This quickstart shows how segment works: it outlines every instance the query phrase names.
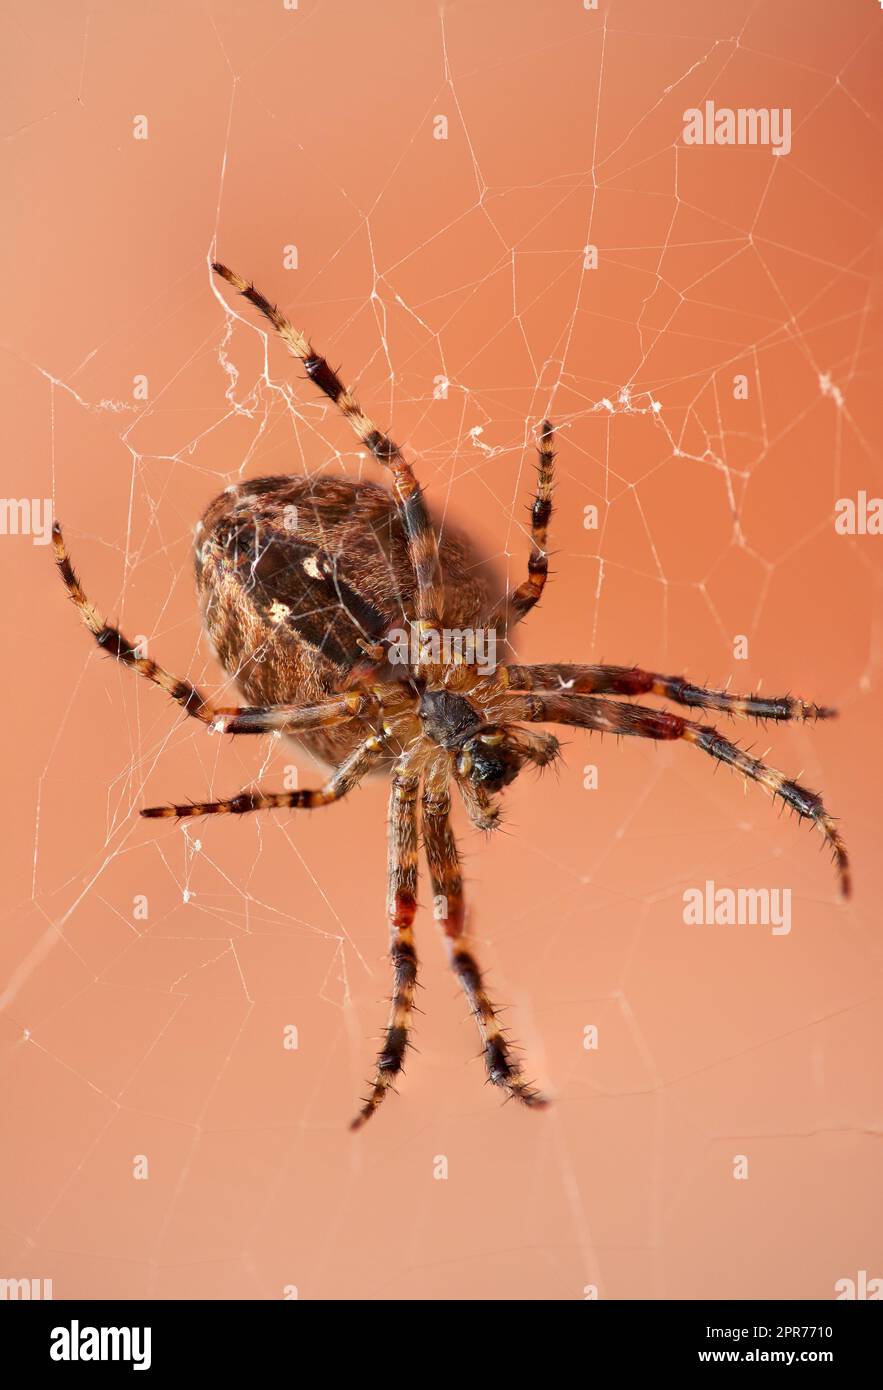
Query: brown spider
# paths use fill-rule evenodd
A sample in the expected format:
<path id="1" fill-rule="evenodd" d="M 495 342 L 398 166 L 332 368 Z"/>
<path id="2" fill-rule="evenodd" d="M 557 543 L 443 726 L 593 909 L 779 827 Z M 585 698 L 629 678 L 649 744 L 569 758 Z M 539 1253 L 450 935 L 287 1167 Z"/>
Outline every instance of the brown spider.
<path id="1" fill-rule="evenodd" d="M 222 264 L 213 269 L 267 317 L 312 381 L 339 407 L 366 448 L 392 472 L 392 493 L 371 482 L 277 476 L 230 487 L 211 503 L 197 529 L 196 573 L 205 627 L 221 663 L 250 703 L 244 707 L 215 707 L 189 682 L 174 678 L 105 622 L 87 598 L 69 561 L 59 525 L 54 528 L 55 559 L 70 595 L 99 646 L 161 687 L 191 715 L 218 732 L 294 734 L 334 770 L 323 787 L 279 793 L 243 792 L 229 800 L 143 809 L 146 817 L 188 817 L 276 808 L 315 808 L 343 798 L 370 771 L 389 768 L 392 783 L 388 817 L 388 911 L 394 981 L 388 1025 L 371 1090 L 351 1127 L 358 1128 L 375 1112 L 403 1067 L 414 1005 L 417 965 L 413 927 L 417 907 L 418 803 L 436 914 L 442 922 L 452 964 L 477 1022 L 489 1081 L 530 1107 L 547 1100 L 526 1081 L 507 1041 L 464 933 L 463 885 L 450 816 L 450 786 L 456 785 L 474 825 L 489 831 L 498 824 L 499 794 L 527 764 L 545 768 L 559 754 L 557 738 L 522 724 L 552 723 L 657 740 L 681 739 L 761 785 L 818 826 L 833 851 L 844 896 L 849 890 L 848 858 L 840 835 L 819 796 L 751 756 L 711 727 L 669 712 L 607 697 L 652 694 L 689 706 L 760 719 L 825 719 L 834 711 L 790 697 L 737 696 L 635 668 L 564 664 L 483 666 L 450 649 L 449 638 L 515 626 L 541 598 L 547 575 L 547 530 L 552 511 L 553 431 L 547 420 L 540 427 L 527 579 L 500 599 L 492 594 L 469 541 L 449 530 L 438 540 L 410 465 L 392 440 L 375 427 L 328 363 L 261 293 Z M 391 635 L 403 618 L 409 639 L 405 665 Z"/>

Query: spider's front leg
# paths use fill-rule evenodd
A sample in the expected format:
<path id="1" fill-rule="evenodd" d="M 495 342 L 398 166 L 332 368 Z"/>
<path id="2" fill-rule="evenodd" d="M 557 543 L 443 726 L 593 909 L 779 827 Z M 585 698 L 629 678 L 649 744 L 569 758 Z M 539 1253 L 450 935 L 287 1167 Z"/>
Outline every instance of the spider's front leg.
<path id="1" fill-rule="evenodd" d="M 826 809 L 820 796 L 744 750 L 721 734 L 712 726 L 691 721 L 670 712 L 591 695 L 555 692 L 503 696 L 495 708 L 495 718 L 515 722 L 552 722 L 615 734 L 659 740 L 683 740 L 720 762 L 728 764 L 748 779 L 758 783 L 773 797 L 778 797 L 801 817 L 811 820 L 818 828 L 831 849 L 844 898 L 849 896 L 851 884 L 847 851 L 834 819 Z"/>
<path id="2" fill-rule="evenodd" d="M 486 990 L 479 966 L 465 939 L 465 919 L 462 878 L 459 857 L 450 819 L 449 770 L 445 758 L 439 757 L 427 776 L 424 785 L 422 812 L 423 839 L 431 880 L 437 918 L 443 927 L 451 966 L 465 992 L 479 1031 L 488 1080 L 527 1106 L 540 1108 L 548 1104 L 548 1099 L 525 1079 L 499 1022 L 497 1011 Z"/>
<path id="3" fill-rule="evenodd" d="M 401 759 L 394 772 L 388 815 L 389 830 L 387 907 L 389 918 L 390 950 L 394 979 L 387 1029 L 370 1092 L 350 1126 L 354 1130 L 361 1128 L 379 1107 L 402 1071 L 409 1038 L 417 979 L 417 959 L 413 927 L 417 904 L 417 838 L 416 805 L 419 787 L 419 773 L 412 768 L 406 756 Z"/>
<path id="4" fill-rule="evenodd" d="M 695 685 L 682 676 L 668 676 L 631 666 L 555 664 L 507 665 L 503 670 L 504 678 L 512 690 L 556 693 L 634 695 L 650 694 L 669 699 L 687 707 L 718 710 L 734 716 L 777 721 L 806 721 L 830 718 L 836 714 L 836 710 L 791 696 L 765 697 L 755 693 L 746 696 Z"/>

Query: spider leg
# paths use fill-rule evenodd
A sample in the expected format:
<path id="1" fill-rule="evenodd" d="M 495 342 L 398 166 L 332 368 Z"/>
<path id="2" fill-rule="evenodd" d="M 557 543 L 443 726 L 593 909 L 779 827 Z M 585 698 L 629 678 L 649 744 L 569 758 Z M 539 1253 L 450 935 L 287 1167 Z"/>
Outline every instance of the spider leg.
<path id="1" fill-rule="evenodd" d="M 394 773 L 389 805 L 388 893 L 387 898 L 390 935 L 390 952 L 394 979 L 389 1018 L 383 1046 L 378 1056 L 374 1081 L 361 1109 L 349 1126 L 353 1130 L 361 1128 L 379 1107 L 402 1070 L 408 1043 L 417 977 L 417 960 L 413 927 L 417 903 L 417 842 L 416 803 L 419 786 L 419 774 L 411 770 L 406 757 L 399 764 Z"/>
<path id="2" fill-rule="evenodd" d="M 503 696 L 496 708 L 497 717 L 507 720 L 531 722 L 552 722 L 622 735 L 630 735 L 658 740 L 685 740 L 720 762 L 726 763 L 762 786 L 774 797 L 778 796 L 801 816 L 814 822 L 832 849 L 843 897 L 850 893 L 850 876 L 847 852 L 834 820 L 824 807 L 821 797 L 745 751 L 722 735 L 712 726 L 694 722 L 669 712 L 589 695 L 558 693 L 535 693 L 526 695 Z"/>
<path id="3" fill-rule="evenodd" d="M 356 435 L 375 457 L 391 470 L 397 509 L 407 540 L 409 556 L 417 584 L 417 616 L 422 631 L 437 629 L 441 622 L 443 607 L 443 588 L 436 536 L 411 466 L 403 457 L 399 447 L 365 415 L 355 397 L 343 384 L 337 374 L 287 318 L 252 285 L 222 263 L 214 262 L 213 269 L 266 317 L 294 356 L 303 363 L 308 376 L 335 404 L 349 421 Z"/>
<path id="4" fill-rule="evenodd" d="M 512 690 L 627 695 L 651 694 L 670 699 L 684 706 L 717 710 L 744 717 L 780 721 L 825 719 L 835 716 L 836 710 L 789 696 L 764 698 L 758 694 L 744 696 L 694 685 L 681 676 L 666 676 L 637 668 L 601 665 L 546 664 L 542 665 L 509 665 L 504 668 L 504 678 Z"/>
<path id="5" fill-rule="evenodd" d="M 312 706 L 281 706 L 268 709 L 244 707 L 217 707 L 211 704 L 196 687 L 186 680 L 173 676 L 151 658 L 139 655 L 138 648 L 115 627 L 108 624 L 86 595 L 68 555 L 60 526 L 57 522 L 52 526 L 55 560 L 62 579 L 84 623 L 102 649 L 165 691 L 189 714 L 219 733 L 262 733 L 276 729 L 287 732 L 316 729 L 364 716 L 376 707 L 378 701 L 371 693 L 352 691 Z"/>
<path id="6" fill-rule="evenodd" d="M 264 734 L 273 732 L 286 733 L 310 731 L 377 714 L 388 707 L 375 691 L 353 691 L 335 694 L 315 705 L 283 705 L 264 707 L 243 707 L 235 709 L 217 709 L 211 726 L 216 732 L 234 734 Z"/>
<path id="7" fill-rule="evenodd" d="M 171 675 L 150 658 L 140 656 L 136 647 L 114 627 L 107 623 L 85 594 L 67 553 L 60 525 L 55 521 L 52 531 L 55 560 L 62 579 L 86 627 L 91 631 L 100 647 L 164 690 L 183 707 L 186 713 L 210 724 L 216 712 L 199 690 L 187 681 Z"/>
<path id="8" fill-rule="evenodd" d="M 356 786 L 386 751 L 385 740 L 373 734 L 363 742 L 339 765 L 321 788 L 303 789 L 279 793 L 243 792 L 232 798 L 218 801 L 142 808 L 140 815 L 146 818 L 188 818 L 219 814 L 243 814 L 266 809 L 315 809 L 341 799 Z"/>
<path id="9" fill-rule="evenodd" d="M 528 579 L 510 591 L 494 610 L 488 624 L 492 629 L 501 624 L 506 632 L 517 624 L 539 601 L 544 589 L 548 574 L 547 534 L 552 512 L 552 496 L 555 453 L 553 447 L 554 437 L 552 425 L 549 420 L 543 420 L 540 430 L 538 477 L 534 500 L 531 509 L 531 549 L 528 561 Z"/>
<path id="10" fill-rule="evenodd" d="M 465 993 L 478 1027 L 488 1080 L 527 1106 L 540 1108 L 548 1104 L 547 1098 L 526 1081 L 500 1025 L 497 1011 L 486 990 L 479 966 L 465 939 L 464 898 L 459 856 L 450 821 L 449 771 L 445 760 L 440 758 L 427 774 L 422 801 L 422 825 L 424 845 L 432 884 L 435 914 L 444 931 L 451 966 Z"/>

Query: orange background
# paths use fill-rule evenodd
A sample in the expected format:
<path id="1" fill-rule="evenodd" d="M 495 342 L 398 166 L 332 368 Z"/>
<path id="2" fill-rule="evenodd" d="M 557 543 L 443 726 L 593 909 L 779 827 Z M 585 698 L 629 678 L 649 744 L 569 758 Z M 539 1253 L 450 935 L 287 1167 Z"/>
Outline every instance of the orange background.
<path id="1" fill-rule="evenodd" d="M 561 432 L 552 581 L 519 646 L 522 658 L 621 661 L 839 705 L 841 719 L 823 726 L 729 729 L 824 794 L 841 819 L 855 866 L 855 898 L 844 907 L 816 835 L 690 749 L 569 736 L 559 776 L 524 777 L 507 792 L 507 828 L 490 843 L 461 822 L 475 938 L 533 1071 L 557 1098 L 549 1113 L 525 1114 L 486 1089 L 475 1037 L 425 906 L 418 923 L 424 1010 L 402 1090 L 359 1137 L 345 1132 L 385 1015 L 385 784 L 375 781 L 327 812 L 174 826 L 139 821 L 140 805 L 281 784 L 287 763 L 316 779 L 307 759 L 266 741 L 212 739 L 152 688 L 91 650 L 42 547 L 21 536 L 0 537 L 6 599 L 5 916 L 0 942 L 2 1101 L 0 1276 L 53 1278 L 55 1297 L 299 1297 L 580 1299 L 590 1284 L 604 1297 L 832 1297 L 836 1279 L 880 1274 L 881 538 L 834 535 L 836 498 L 880 493 L 880 7 L 872 0 L 629 0 L 586 12 L 578 0 L 429 3 L 167 3 L 8 5 L 4 161 L 15 204 L 5 280 L 5 494 L 51 498 L 91 597 L 171 670 L 234 698 L 200 636 L 192 578 L 192 526 L 213 494 L 240 477 L 326 468 L 379 477 L 294 365 L 210 277 L 213 250 L 280 302 L 406 444 L 438 509 L 472 529 L 487 555 L 517 580 L 525 573 L 531 425 L 548 409 Z M 720 106 L 791 107 L 793 149 L 682 147 L 683 110 L 709 98 Z M 793 889 L 793 931 L 683 925 L 682 891 L 705 883 Z M 749 1157 L 748 1181 L 732 1177 L 736 1154 Z M 598 790 L 582 787 L 587 764 L 599 766 Z"/>

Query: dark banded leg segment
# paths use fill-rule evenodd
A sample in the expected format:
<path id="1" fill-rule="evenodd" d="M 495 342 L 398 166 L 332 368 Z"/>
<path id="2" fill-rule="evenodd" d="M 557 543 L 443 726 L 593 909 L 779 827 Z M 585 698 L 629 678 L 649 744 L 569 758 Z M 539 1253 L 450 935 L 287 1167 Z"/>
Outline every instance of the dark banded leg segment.
<path id="1" fill-rule="evenodd" d="M 172 676 L 150 658 L 139 655 L 138 649 L 113 626 L 108 625 L 84 592 L 67 553 L 60 525 L 55 521 L 52 531 L 55 560 L 62 579 L 84 623 L 102 649 L 164 690 L 190 715 L 209 725 L 217 713 L 196 687 L 185 680 Z"/>
<path id="2" fill-rule="evenodd" d="M 504 668 L 505 678 L 512 690 L 629 695 L 651 694 L 670 699 L 684 706 L 722 711 L 735 716 L 778 721 L 807 721 L 835 717 L 836 710 L 789 696 L 767 698 L 757 694 L 744 696 L 694 685 L 681 676 L 666 676 L 632 667 L 593 665 L 548 664 L 544 665 L 509 665 Z"/>
<path id="3" fill-rule="evenodd" d="M 749 754 L 708 725 L 693 722 L 669 712 L 584 694 L 538 693 L 503 696 L 494 717 L 515 721 L 559 723 L 612 734 L 662 740 L 685 740 L 721 763 L 725 763 L 766 789 L 773 798 L 778 797 L 801 817 L 813 821 L 830 847 L 844 898 L 849 896 L 851 883 L 847 851 L 834 819 L 827 811 L 820 796 Z"/>
<path id="4" fill-rule="evenodd" d="M 405 460 L 399 447 L 364 414 L 356 398 L 344 385 L 335 371 L 283 314 L 252 285 L 222 263 L 214 262 L 213 269 L 267 318 L 293 355 L 303 363 L 307 375 L 346 417 L 358 438 L 373 455 L 391 470 L 398 513 L 407 538 L 409 555 L 417 584 L 417 616 L 422 627 L 431 630 L 440 627 L 443 609 L 443 587 L 436 536 L 425 507 L 421 491 L 410 464 Z"/>
<path id="5" fill-rule="evenodd" d="M 349 692 L 312 706 L 283 706 L 264 708 L 214 706 L 189 681 L 173 676 L 151 658 L 140 655 L 137 647 L 116 628 L 107 623 L 85 593 L 68 555 L 60 526 L 57 522 L 53 526 L 53 540 L 56 563 L 61 577 L 84 624 L 93 635 L 100 648 L 166 692 L 190 715 L 208 726 L 212 731 L 232 734 L 305 731 L 319 729 L 374 713 L 378 706 L 378 699 L 369 692 Z"/>
<path id="6" fill-rule="evenodd" d="M 548 528 L 552 513 L 552 499 L 555 453 L 553 448 L 554 436 L 550 421 L 544 420 L 540 428 L 538 477 L 535 495 L 531 510 L 531 549 L 528 561 L 528 579 L 510 591 L 494 611 L 489 622 L 491 629 L 502 623 L 505 631 L 514 626 L 540 601 L 548 575 L 548 557 L 547 550 Z"/>
<path id="7" fill-rule="evenodd" d="M 450 822 L 450 802 L 446 769 L 441 761 L 426 780 L 423 796 L 422 817 L 423 839 L 431 879 L 435 914 L 443 929 L 451 966 L 465 993 L 478 1028 L 488 1081 L 528 1107 L 541 1108 L 548 1104 L 547 1098 L 526 1081 L 500 1024 L 497 1011 L 486 990 L 479 966 L 466 941 L 462 876 L 457 848 Z"/>
<path id="8" fill-rule="evenodd" d="M 385 752 L 385 743 L 379 736 L 371 736 L 355 749 L 321 788 L 303 789 L 280 793 L 243 792 L 230 799 L 208 802 L 143 808 L 140 813 L 144 818 L 192 818 L 210 815 L 227 814 L 239 815 L 269 809 L 316 809 L 341 799 L 356 786 Z"/>
<path id="9" fill-rule="evenodd" d="M 417 960 L 413 926 L 417 903 L 417 841 L 416 804 L 420 777 L 409 771 L 406 765 L 397 770 L 394 776 L 389 805 L 388 899 L 390 937 L 390 956 L 393 968 L 393 987 L 388 1024 L 382 1048 L 378 1056 L 375 1078 L 359 1112 L 349 1125 L 352 1130 L 360 1129 L 380 1106 L 402 1070 L 409 1040 L 417 978 Z"/>
<path id="10" fill-rule="evenodd" d="M 356 719 L 364 720 L 379 713 L 382 704 L 373 692 L 353 691 L 340 695 L 336 695 L 316 705 L 257 707 L 244 707 L 232 710 L 217 710 L 211 726 L 218 733 L 243 734 L 291 733 L 321 729 Z"/>

